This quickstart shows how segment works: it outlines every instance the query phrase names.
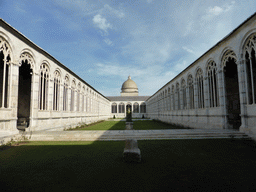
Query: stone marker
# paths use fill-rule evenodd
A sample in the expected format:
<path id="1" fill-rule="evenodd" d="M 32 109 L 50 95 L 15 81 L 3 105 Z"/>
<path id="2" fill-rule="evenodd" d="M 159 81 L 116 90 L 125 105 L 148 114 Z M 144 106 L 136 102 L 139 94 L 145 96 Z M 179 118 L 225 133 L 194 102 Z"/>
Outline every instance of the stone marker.
<path id="1" fill-rule="evenodd" d="M 124 161 L 127 162 L 140 162 L 141 160 L 141 153 L 139 148 L 138 147 L 138 143 L 136 139 L 127 139 L 125 142 L 125 148 L 123 153 Z"/>
<path id="2" fill-rule="evenodd" d="M 123 153 L 124 161 L 127 162 L 140 162 L 141 160 L 141 153 L 139 148 L 138 147 L 138 143 L 136 139 L 127 139 L 125 142 L 125 148 Z M 126 130 L 133 130 L 133 122 L 126 122 Z"/>
<path id="3" fill-rule="evenodd" d="M 126 125 L 126 130 L 133 130 L 133 122 L 127 122 L 125 123 Z"/>

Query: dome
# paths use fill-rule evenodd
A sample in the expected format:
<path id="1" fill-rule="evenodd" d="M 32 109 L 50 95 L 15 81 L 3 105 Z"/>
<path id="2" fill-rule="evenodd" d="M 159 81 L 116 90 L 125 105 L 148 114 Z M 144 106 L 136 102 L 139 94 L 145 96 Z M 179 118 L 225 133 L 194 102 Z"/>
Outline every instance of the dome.
<path id="1" fill-rule="evenodd" d="M 138 91 L 138 88 L 136 84 L 131 78 L 129 75 L 128 79 L 123 83 L 121 90 L 122 88 L 122 92 L 128 92 L 132 91 L 128 89 L 137 89 Z"/>
<path id="2" fill-rule="evenodd" d="M 126 96 L 128 96 L 128 94 L 133 94 L 130 96 L 137 95 L 138 95 L 138 88 L 136 84 L 131 78 L 130 75 L 127 80 L 123 83 L 121 90 L 122 90 L 121 95 Z"/>

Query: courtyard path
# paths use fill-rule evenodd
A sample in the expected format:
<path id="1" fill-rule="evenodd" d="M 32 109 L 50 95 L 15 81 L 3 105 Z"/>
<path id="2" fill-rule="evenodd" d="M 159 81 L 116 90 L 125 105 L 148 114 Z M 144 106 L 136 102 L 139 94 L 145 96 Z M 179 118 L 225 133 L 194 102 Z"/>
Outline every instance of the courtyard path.
<path id="1" fill-rule="evenodd" d="M 131 139 L 144 140 L 167 139 L 203 139 L 226 138 L 250 138 L 244 133 L 236 130 L 210 129 L 180 129 L 170 130 L 167 129 L 163 130 L 119 130 L 97 131 L 90 130 L 86 131 L 36 131 L 32 133 L 27 131 L 26 135 L 33 141 L 85 141 L 106 140 L 122 140 Z"/>

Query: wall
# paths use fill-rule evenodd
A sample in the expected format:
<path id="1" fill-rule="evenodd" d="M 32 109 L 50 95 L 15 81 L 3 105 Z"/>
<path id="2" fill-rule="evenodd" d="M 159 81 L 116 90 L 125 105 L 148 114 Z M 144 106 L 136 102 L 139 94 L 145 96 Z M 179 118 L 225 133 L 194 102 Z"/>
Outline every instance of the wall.
<path id="1" fill-rule="evenodd" d="M 4 74 L 8 79 L 8 84 L 5 88 L 8 90 L 8 94 L 6 98 L 8 105 L 4 107 L 0 108 L 0 131 L 2 130 L 14 132 L 18 132 L 17 127 L 17 123 L 18 117 L 22 116 L 20 112 L 18 115 L 18 97 L 24 97 L 26 93 L 25 89 L 29 89 L 29 86 L 20 86 L 24 90 L 18 90 L 19 88 L 19 70 L 22 65 L 28 65 L 31 70 L 31 82 L 30 101 L 25 100 L 27 103 L 21 100 L 20 106 L 26 114 L 30 113 L 28 120 L 29 122 L 29 128 L 26 130 L 39 130 L 60 127 L 69 127 L 78 125 L 84 123 L 88 124 L 100 120 L 110 118 L 110 101 L 104 96 L 54 58 L 25 37 L 7 24 L 4 21 L 0 20 L 0 45 L 6 44 L 9 47 L 5 53 L 9 59 L 5 65 L 9 70 L 8 74 Z M 42 84 L 42 70 L 47 74 L 47 86 L 43 85 Z M 64 84 L 67 80 L 68 77 L 67 93 L 64 94 Z M 64 111 L 64 95 L 67 99 L 66 108 Z M 73 101 L 71 101 L 71 89 L 74 93 Z M 40 107 L 41 100 L 45 107 L 44 109 Z M 58 78 L 59 83 L 54 83 L 56 78 Z M 2 98 L 3 92 L 0 92 Z M 75 85 L 71 84 L 75 81 Z M 42 85 L 45 89 L 42 90 Z"/>
<path id="2" fill-rule="evenodd" d="M 117 113 L 111 113 L 111 117 L 113 118 L 115 114 L 116 119 L 117 118 L 125 118 L 126 116 L 126 107 L 129 103 L 131 105 L 132 115 L 133 118 L 142 118 L 144 114 L 144 117 L 146 117 L 146 113 L 141 113 L 140 107 L 142 103 L 146 103 L 145 104 L 147 103 L 144 101 L 128 101 L 130 102 L 124 101 L 114 101 L 116 102 L 111 102 L 111 107 L 113 103 L 114 104 L 117 104 Z M 134 113 L 134 111 L 133 107 L 134 103 L 138 103 L 139 105 L 139 113 Z M 124 104 L 125 108 L 124 113 L 120 113 L 119 110 L 119 104 Z"/>
<path id="3" fill-rule="evenodd" d="M 147 100 L 147 117 L 160 120 L 166 122 L 194 128 L 214 128 L 221 129 L 230 128 L 235 129 L 239 123 L 239 130 L 244 131 L 255 138 L 256 132 L 256 105 L 255 101 L 250 103 L 248 101 L 252 94 L 249 90 L 251 86 L 251 74 L 256 75 L 254 67 L 254 74 L 249 71 L 246 64 L 246 46 L 249 38 L 256 34 L 256 18 L 255 14 L 247 20 L 232 32 L 204 54 L 174 78 L 161 88 Z M 232 99 L 230 87 L 227 83 L 228 76 L 234 79 L 238 79 L 238 99 Z M 213 81 L 209 72 L 213 64 L 216 64 L 216 89 L 212 89 L 213 85 Z M 235 114 L 229 109 L 230 105 L 234 110 L 240 106 L 240 112 L 239 117 L 234 118 Z M 218 101 L 216 105 L 212 104 L 213 95 L 215 95 Z M 202 73 L 202 85 L 199 84 L 200 80 L 199 78 L 200 70 Z M 193 86 L 194 93 L 190 95 L 190 86 Z M 202 108 L 200 101 L 205 102 Z M 256 64 L 254 59 L 253 66 Z M 203 89 L 202 93 L 199 92 Z M 255 83 L 254 88 L 256 90 Z"/>

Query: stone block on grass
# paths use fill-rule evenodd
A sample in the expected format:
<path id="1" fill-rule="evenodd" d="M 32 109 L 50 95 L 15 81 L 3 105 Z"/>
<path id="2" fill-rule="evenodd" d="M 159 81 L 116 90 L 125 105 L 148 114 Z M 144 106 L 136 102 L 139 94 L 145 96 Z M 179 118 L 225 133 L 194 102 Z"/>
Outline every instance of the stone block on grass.
<path id="1" fill-rule="evenodd" d="M 125 162 L 141 162 L 141 153 L 139 148 L 138 147 L 138 143 L 136 139 L 127 139 L 125 142 L 125 148 L 123 153 L 123 157 Z"/>

